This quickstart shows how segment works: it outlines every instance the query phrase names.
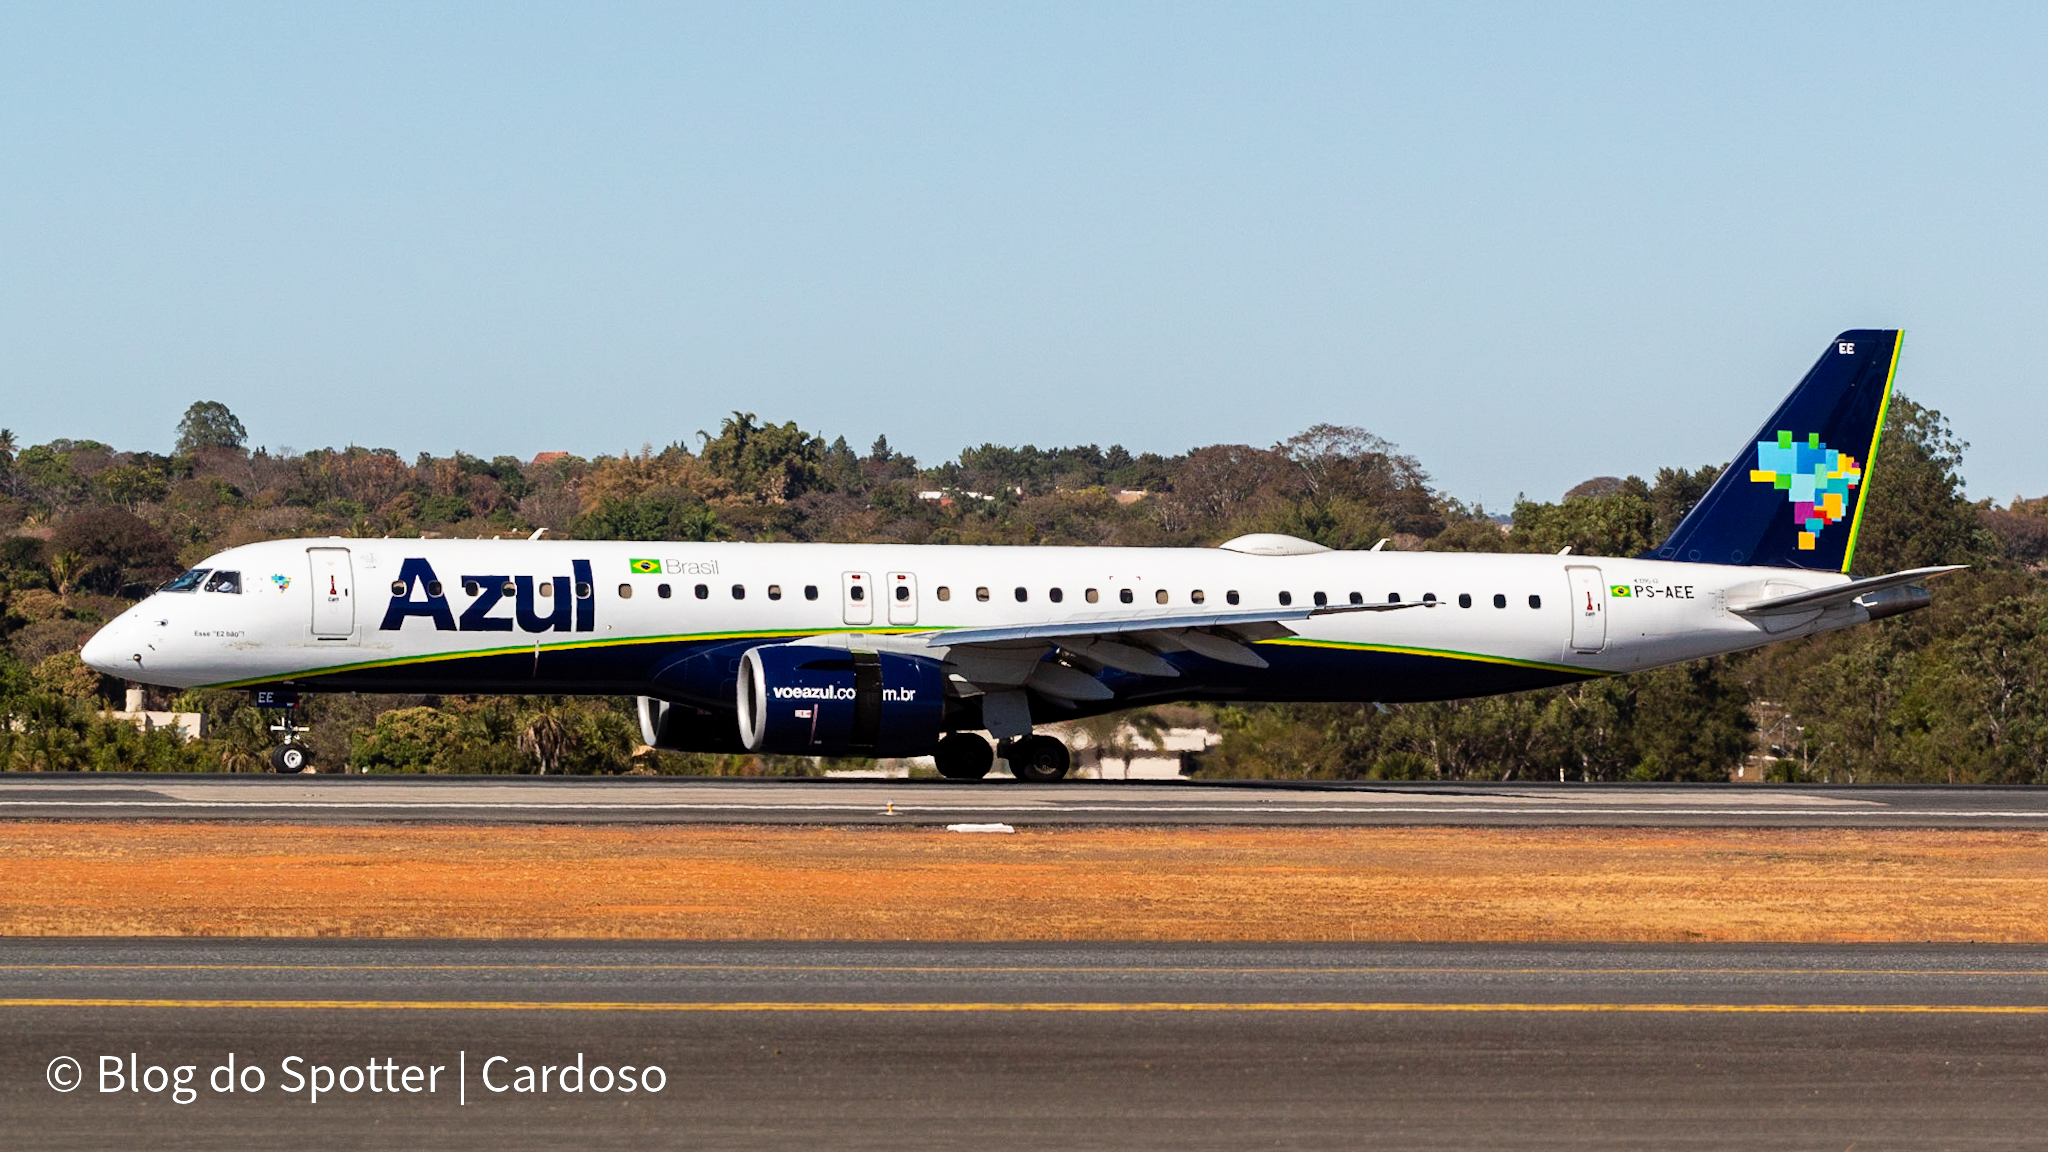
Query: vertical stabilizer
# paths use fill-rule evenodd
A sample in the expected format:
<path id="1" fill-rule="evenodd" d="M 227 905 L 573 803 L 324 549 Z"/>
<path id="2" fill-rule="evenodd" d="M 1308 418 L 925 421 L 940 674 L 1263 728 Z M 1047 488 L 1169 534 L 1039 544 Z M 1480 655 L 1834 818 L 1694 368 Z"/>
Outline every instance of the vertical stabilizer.
<path id="1" fill-rule="evenodd" d="M 1841 333 L 1771 418 L 1743 446 L 1738 455 L 1666 541 L 1645 557 L 1690 562 L 1849 571 L 1903 335 L 1898 330 L 1854 330 Z"/>

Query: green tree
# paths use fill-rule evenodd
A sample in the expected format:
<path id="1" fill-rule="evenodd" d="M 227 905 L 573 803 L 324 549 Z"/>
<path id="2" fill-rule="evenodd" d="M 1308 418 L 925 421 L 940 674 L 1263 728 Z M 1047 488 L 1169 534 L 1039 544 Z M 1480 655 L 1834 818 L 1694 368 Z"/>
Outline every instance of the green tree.
<path id="1" fill-rule="evenodd" d="M 1575 554 L 1595 556 L 1635 556 L 1652 547 L 1657 513 L 1646 492 L 1627 488 L 1604 495 L 1569 495 L 1561 504 L 1542 504 L 1518 499 L 1513 511 L 1514 527 L 1509 543 L 1523 551 L 1556 552 L 1569 545 Z"/>
<path id="2" fill-rule="evenodd" d="M 700 457 L 713 474 L 730 482 L 736 490 L 774 503 L 790 500 L 820 486 L 825 445 L 821 438 L 802 431 L 793 420 L 780 425 L 757 425 L 755 414 L 737 412 L 723 422 L 718 437 L 702 432 L 698 433 L 705 442 Z"/>
<path id="3" fill-rule="evenodd" d="M 1960 464 L 1967 444 L 1957 438 L 1943 414 L 1896 393 L 1891 399 L 1879 449 L 1867 472 L 1854 561 L 1858 574 L 1872 574 L 1933 565 L 1971 562 L 1980 551 L 1976 508 L 1964 497 Z"/>
<path id="4" fill-rule="evenodd" d="M 570 534 L 578 538 L 598 540 L 644 540 L 703 541 L 723 538 L 725 534 L 716 513 L 700 499 L 689 493 L 672 489 L 648 492 L 635 497 L 605 497 L 595 508 L 571 521 Z"/>
<path id="5" fill-rule="evenodd" d="M 190 455 L 206 449 L 242 449 L 248 435 L 243 425 L 224 404 L 216 401 L 198 401 L 187 409 L 178 426 L 175 450 L 178 455 Z"/>

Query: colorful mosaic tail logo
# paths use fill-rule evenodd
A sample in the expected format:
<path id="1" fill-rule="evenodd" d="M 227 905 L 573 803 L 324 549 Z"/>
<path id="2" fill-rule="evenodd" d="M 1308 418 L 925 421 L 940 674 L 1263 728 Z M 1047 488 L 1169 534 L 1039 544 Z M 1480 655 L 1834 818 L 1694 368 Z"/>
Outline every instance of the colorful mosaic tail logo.
<path id="1" fill-rule="evenodd" d="M 1779 430 L 1775 442 L 1763 441 L 1756 443 L 1757 462 L 1750 474 L 1751 482 L 1770 483 L 1788 495 L 1799 530 L 1797 546 L 1799 550 L 1814 551 L 1818 536 L 1827 526 L 1844 518 L 1850 509 L 1849 492 L 1861 483 L 1862 467 L 1854 458 L 1821 444 L 1818 433 L 1808 434 L 1803 441 L 1795 441 L 1793 433 Z"/>

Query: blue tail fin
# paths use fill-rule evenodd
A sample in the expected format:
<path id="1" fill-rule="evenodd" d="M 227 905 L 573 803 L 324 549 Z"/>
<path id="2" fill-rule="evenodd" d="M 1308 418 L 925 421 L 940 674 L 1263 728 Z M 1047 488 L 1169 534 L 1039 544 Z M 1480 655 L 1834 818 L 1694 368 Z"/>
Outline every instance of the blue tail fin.
<path id="1" fill-rule="evenodd" d="M 1663 544 L 1645 557 L 1680 561 L 1849 571 L 1903 335 L 1898 330 L 1854 330 L 1842 333 Z"/>

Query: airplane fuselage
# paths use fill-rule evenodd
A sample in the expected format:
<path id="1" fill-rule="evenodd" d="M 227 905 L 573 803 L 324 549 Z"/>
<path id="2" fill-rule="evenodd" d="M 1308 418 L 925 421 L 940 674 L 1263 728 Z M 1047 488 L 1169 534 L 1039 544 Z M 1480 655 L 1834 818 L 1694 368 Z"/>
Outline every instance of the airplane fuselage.
<path id="1" fill-rule="evenodd" d="M 739 654 L 756 645 L 831 634 L 916 647 L 961 630 L 1246 609 L 1402 602 L 1413 609 L 1321 615 L 1288 623 L 1291 634 L 1249 642 L 1265 669 L 1154 645 L 1179 674 L 1167 677 L 1104 667 L 1096 677 L 1114 698 L 1061 701 L 1084 713 L 1176 699 L 1411 701 L 1492 694 L 1671 664 L 1869 619 L 1854 603 L 1764 625 L 1728 611 L 1731 595 L 1751 599 L 1847 583 L 1839 573 L 1562 555 L 1320 551 L 1304 555 L 1252 555 L 1221 549 L 364 539 L 274 540 L 226 550 L 199 566 L 210 574 L 188 591 L 156 592 L 94 638 L 88 661 L 140 682 L 178 687 L 278 685 L 333 691 L 643 695 L 729 709 Z M 207 589 L 229 572 L 238 591 Z"/>

